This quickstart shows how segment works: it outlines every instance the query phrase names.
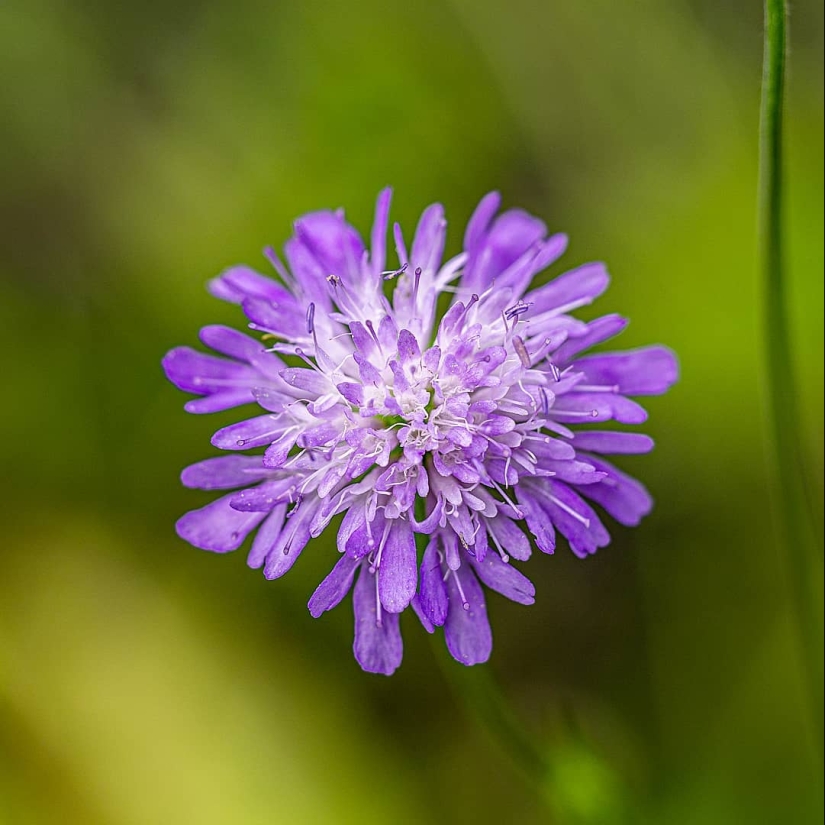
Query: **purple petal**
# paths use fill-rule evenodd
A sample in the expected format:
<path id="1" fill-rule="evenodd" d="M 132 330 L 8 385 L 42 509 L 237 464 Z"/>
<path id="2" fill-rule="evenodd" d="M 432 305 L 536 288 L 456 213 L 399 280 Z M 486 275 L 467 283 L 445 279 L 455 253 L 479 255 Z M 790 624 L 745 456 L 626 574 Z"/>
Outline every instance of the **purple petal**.
<path id="1" fill-rule="evenodd" d="M 323 272 L 323 277 L 332 272 L 350 282 L 360 280 L 359 268 L 364 251 L 364 246 L 356 230 L 348 224 L 339 212 L 319 211 L 302 216 L 295 224 L 296 236 L 312 254 Z"/>
<path id="2" fill-rule="evenodd" d="M 627 454 L 646 453 L 653 449 L 654 443 L 649 436 L 641 434 L 610 431 L 577 431 L 572 444 L 576 449 L 608 454 Z"/>
<path id="3" fill-rule="evenodd" d="M 609 277 L 604 263 L 588 263 L 559 276 L 547 284 L 525 295 L 525 301 L 532 303 L 531 314 L 537 315 L 570 304 L 582 302 L 590 302 L 604 292 L 609 284 Z"/>
<path id="4" fill-rule="evenodd" d="M 450 654 L 459 662 L 466 665 L 478 664 L 488 660 L 492 649 L 492 638 L 483 591 L 475 576 L 466 565 L 448 576 L 446 582 L 448 593 L 449 607 L 445 625 L 445 640 Z"/>
<path id="5" fill-rule="evenodd" d="M 538 547 L 543 553 L 553 554 L 556 546 L 555 531 L 551 520 L 540 500 L 529 491 L 525 485 L 520 485 L 517 491 L 518 500 L 526 514 L 526 521 L 528 528 L 534 537 Z"/>
<path id="6" fill-rule="evenodd" d="M 248 362 L 262 351 L 263 345 L 258 341 L 234 329 L 220 325 L 211 325 L 202 328 L 199 334 L 201 341 L 206 345 L 222 354 L 241 361 Z"/>
<path id="7" fill-rule="evenodd" d="M 237 390 L 246 387 L 249 399 L 252 400 L 251 388 L 256 382 L 260 384 L 260 379 L 256 372 L 246 365 L 230 360 L 198 352 L 188 347 L 179 347 L 169 351 L 162 361 L 163 368 L 169 380 L 180 389 L 202 395 L 227 389 Z"/>
<path id="8" fill-rule="evenodd" d="M 480 293 L 489 286 L 495 278 L 503 273 L 534 244 L 546 235 L 546 227 L 543 222 L 521 210 L 510 210 L 499 216 L 481 242 L 477 243 L 467 262 L 461 282 L 461 287 L 466 290 Z"/>
<path id="9" fill-rule="evenodd" d="M 264 299 L 270 301 L 281 301 L 286 296 L 291 296 L 284 287 L 271 279 L 259 274 L 249 267 L 244 265 L 239 265 L 226 270 L 209 284 L 210 292 L 218 298 L 235 303 L 240 303 L 245 299 L 251 297 Z"/>
<path id="10" fill-rule="evenodd" d="M 272 443 L 283 431 L 285 426 L 277 415 L 267 414 L 230 425 L 217 431 L 213 436 L 211 440 L 212 445 L 220 449 L 231 450 L 241 450 Z"/>
<path id="11" fill-rule="evenodd" d="M 464 239 L 464 250 L 470 253 L 474 252 L 476 246 L 486 234 L 490 223 L 500 206 L 501 198 L 499 192 L 493 191 L 484 196 L 477 206 L 468 222 Z"/>
<path id="12" fill-rule="evenodd" d="M 555 526 L 567 539 L 572 551 L 582 558 L 609 544 L 610 537 L 596 513 L 581 497 L 565 484 L 546 479 L 542 485 L 531 484 L 531 490 L 544 511 L 552 520 Z"/>
<path id="13" fill-rule="evenodd" d="M 364 671 L 391 675 L 401 663 L 403 655 L 403 647 L 399 625 L 399 614 L 385 612 L 377 613 L 378 603 L 376 596 L 375 574 L 370 574 L 368 566 L 363 564 L 354 588 L 353 601 L 355 620 L 355 634 L 353 650 L 356 659 Z"/>
<path id="14" fill-rule="evenodd" d="M 574 369 L 585 372 L 588 384 L 614 386 L 624 395 L 654 395 L 664 393 L 678 378 L 678 365 L 675 354 L 669 349 L 661 345 L 642 348 L 631 351 L 593 355 L 582 358 L 575 363 Z"/>
<path id="15" fill-rule="evenodd" d="M 246 537 L 262 520 L 265 514 L 261 513 L 242 513 L 232 508 L 230 502 L 234 493 L 218 499 L 199 509 L 188 512 L 177 521 L 176 530 L 179 536 L 197 548 L 222 553 L 235 550 L 242 544 Z"/>
<path id="16" fill-rule="evenodd" d="M 424 554 L 421 565 L 419 602 L 422 611 L 432 625 L 439 626 L 443 625 L 446 619 L 448 606 L 447 593 L 437 549 L 437 538 L 429 542 Z"/>
<path id="17" fill-rule="evenodd" d="M 284 527 L 267 557 L 263 575 L 268 579 L 273 579 L 281 577 L 292 567 L 311 537 L 310 530 L 310 524 L 320 504 L 320 500 L 310 504 L 305 500 L 298 508 L 297 513 L 293 510 L 290 514 Z"/>
<path id="18" fill-rule="evenodd" d="M 248 566 L 253 569 L 258 569 L 263 565 L 281 533 L 286 523 L 287 504 L 280 504 L 272 510 L 255 535 L 247 560 Z"/>
<path id="19" fill-rule="evenodd" d="M 419 596 L 417 595 L 412 598 L 411 606 L 426 631 L 431 634 L 434 632 L 434 626 L 428 617 L 423 611 Z"/>
<path id="20" fill-rule="evenodd" d="M 234 494 L 230 502 L 232 508 L 243 512 L 269 512 L 284 499 L 285 492 L 292 484 L 290 479 L 262 483 L 255 487 L 250 487 Z"/>
<path id="21" fill-rule="evenodd" d="M 323 612 L 330 610 L 339 604 L 351 588 L 355 572 L 360 562 L 344 554 L 340 558 L 333 569 L 315 590 L 308 603 L 309 612 L 314 618 L 318 618 Z"/>
<path id="22" fill-rule="evenodd" d="M 415 541 L 412 527 L 406 519 L 397 519 L 392 522 L 381 556 L 379 571 L 379 594 L 383 607 L 391 613 L 400 613 L 408 606 L 416 590 L 417 582 L 417 565 Z"/>
<path id="23" fill-rule="evenodd" d="M 248 389 L 230 389 L 188 401 L 183 405 L 186 412 L 194 414 L 209 414 L 248 404 L 253 400 L 255 394 Z"/>
<path id="24" fill-rule="evenodd" d="M 414 238 L 411 253 L 411 262 L 414 267 L 420 267 L 424 269 L 434 269 L 438 267 L 443 253 L 446 233 L 446 224 L 443 207 L 439 204 L 432 204 L 424 210 L 418 224 Z"/>
<path id="25" fill-rule="evenodd" d="M 577 416 L 553 415 L 562 423 L 595 423 L 614 419 L 620 423 L 639 424 L 647 421 L 647 413 L 639 404 L 619 394 L 603 392 L 571 392 L 557 397 L 552 408 L 551 414 L 570 412 L 577 413 Z"/>
<path id="26" fill-rule="evenodd" d="M 381 191 L 377 200 L 371 238 L 371 254 L 370 258 L 374 275 L 380 279 L 386 264 L 386 239 L 392 193 L 392 189 L 388 187 Z"/>
<path id="27" fill-rule="evenodd" d="M 575 355 L 617 335 L 627 326 L 628 320 L 618 315 L 613 314 L 596 319 L 587 325 L 587 331 L 584 335 L 569 338 L 553 353 L 553 361 L 560 366 L 569 362 Z"/>
<path id="28" fill-rule="evenodd" d="M 583 492 L 587 497 L 600 505 L 618 522 L 627 526 L 637 526 L 642 518 L 650 513 L 654 502 L 644 486 L 637 480 L 625 474 L 606 461 L 593 457 L 587 458 L 600 470 L 606 473 L 607 477 L 598 484 L 588 488 Z"/>
<path id="29" fill-rule="evenodd" d="M 409 363 L 420 359 L 421 353 L 417 339 L 408 329 L 403 329 L 399 331 L 398 340 L 398 347 L 399 361 L 403 366 Z"/>
<path id="30" fill-rule="evenodd" d="M 481 581 L 491 589 L 503 595 L 510 600 L 527 605 L 533 604 L 535 600 L 535 589 L 532 583 L 521 573 L 510 564 L 503 562 L 497 553 L 489 553 L 482 562 L 471 557 L 471 563 Z"/>
<path id="31" fill-rule="evenodd" d="M 530 541 L 520 528 L 511 520 L 500 513 L 496 516 L 486 520 L 487 529 L 495 538 L 504 550 L 518 560 L 527 560 L 531 554 Z"/>
<path id="32" fill-rule="evenodd" d="M 232 455 L 207 459 L 187 467 L 181 474 L 181 481 L 186 487 L 207 490 L 230 489 L 250 484 L 269 475 L 269 471 L 262 466 L 260 457 L 250 456 Z"/>

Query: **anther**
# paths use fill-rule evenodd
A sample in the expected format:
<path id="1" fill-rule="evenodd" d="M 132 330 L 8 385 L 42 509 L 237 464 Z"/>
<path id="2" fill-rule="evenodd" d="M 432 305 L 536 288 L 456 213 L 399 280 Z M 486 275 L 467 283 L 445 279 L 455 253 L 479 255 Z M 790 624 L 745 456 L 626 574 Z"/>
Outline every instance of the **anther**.
<path id="1" fill-rule="evenodd" d="M 525 368 L 529 368 L 531 365 L 531 360 L 525 344 L 520 336 L 513 336 L 513 346 L 522 364 Z"/>

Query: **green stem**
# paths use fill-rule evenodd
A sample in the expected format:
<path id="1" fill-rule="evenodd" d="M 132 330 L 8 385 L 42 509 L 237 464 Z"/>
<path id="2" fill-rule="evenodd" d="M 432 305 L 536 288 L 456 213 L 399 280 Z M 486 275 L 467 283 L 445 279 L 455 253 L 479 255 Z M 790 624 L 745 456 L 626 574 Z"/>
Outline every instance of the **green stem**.
<path id="1" fill-rule="evenodd" d="M 765 0 L 765 33 L 760 138 L 759 223 L 762 267 L 766 293 L 765 320 L 766 325 L 768 401 L 773 451 L 773 472 L 776 484 L 776 502 L 782 539 L 782 558 L 792 599 L 799 644 L 807 686 L 807 696 L 820 759 L 822 755 L 822 557 L 811 494 L 805 482 L 806 470 L 800 436 L 800 420 L 789 335 L 786 288 L 784 277 L 782 162 L 783 114 L 786 48 L 786 10 L 784 0 Z"/>
<path id="2" fill-rule="evenodd" d="M 545 788 L 550 774 L 550 765 L 548 759 L 526 732 L 501 690 L 490 670 L 489 665 L 477 665 L 473 667 L 458 666 L 444 655 L 443 650 L 439 649 L 436 654 L 445 676 L 450 683 L 454 693 L 476 720 L 480 728 L 486 731 L 528 781 L 541 791 Z"/>

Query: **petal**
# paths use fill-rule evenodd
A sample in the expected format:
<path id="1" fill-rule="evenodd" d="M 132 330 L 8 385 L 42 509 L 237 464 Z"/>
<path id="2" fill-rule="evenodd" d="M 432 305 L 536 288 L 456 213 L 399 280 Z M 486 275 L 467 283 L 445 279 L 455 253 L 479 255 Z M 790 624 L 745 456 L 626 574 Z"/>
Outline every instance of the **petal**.
<path id="1" fill-rule="evenodd" d="M 496 277 L 503 273 L 532 246 L 546 235 L 546 227 L 543 222 L 521 210 L 509 210 L 498 217 L 493 223 L 489 231 L 475 247 L 468 259 L 461 282 L 461 289 L 480 293 L 488 287 Z"/>
<path id="2" fill-rule="evenodd" d="M 613 314 L 601 317 L 587 324 L 587 332 L 577 337 L 571 337 L 557 349 L 553 355 L 553 359 L 558 366 L 568 363 L 575 355 L 620 333 L 628 325 L 628 320 L 618 315 Z"/>
<path id="3" fill-rule="evenodd" d="M 484 196 L 477 206 L 468 222 L 464 239 L 464 250 L 472 254 L 476 246 L 486 234 L 490 223 L 500 206 L 501 198 L 499 192 L 493 191 Z"/>
<path id="4" fill-rule="evenodd" d="M 186 412 L 194 414 L 207 414 L 221 411 L 248 404 L 254 400 L 255 392 L 245 388 L 225 390 L 210 395 L 191 400 L 185 403 L 184 408 Z"/>
<path id="5" fill-rule="evenodd" d="M 411 262 L 414 267 L 420 267 L 425 270 L 437 268 L 442 258 L 446 234 L 446 223 L 443 207 L 439 204 L 432 204 L 423 212 L 416 229 L 411 252 Z"/>
<path id="6" fill-rule="evenodd" d="M 580 431 L 575 433 L 575 437 L 572 443 L 576 450 L 581 449 L 599 453 L 614 454 L 627 454 L 646 453 L 653 449 L 654 443 L 648 435 L 633 433 L 603 431 Z"/>
<path id="7" fill-rule="evenodd" d="M 261 567 L 277 541 L 286 523 L 287 504 L 280 504 L 272 510 L 255 535 L 247 560 L 248 566 L 253 569 L 257 569 Z"/>
<path id="8" fill-rule="evenodd" d="M 573 553 L 583 558 L 610 543 L 610 536 L 593 509 L 575 492 L 565 484 L 547 479 L 540 486 L 538 482 L 531 484 L 531 491 L 535 493 L 537 501 L 558 530 L 565 536 Z"/>
<path id="9" fill-rule="evenodd" d="M 613 419 L 621 423 L 632 424 L 644 423 L 647 419 L 647 412 L 637 403 L 619 394 L 604 392 L 571 392 L 564 395 L 557 396 L 551 411 L 551 417 L 557 417 L 561 423 L 595 423 Z M 577 414 L 573 416 L 563 415 L 564 412 Z"/>
<path id="10" fill-rule="evenodd" d="M 340 558 L 333 569 L 315 590 L 308 603 L 309 612 L 314 618 L 318 618 L 323 612 L 330 610 L 339 604 L 351 588 L 355 572 L 360 562 L 344 554 Z"/>
<path id="11" fill-rule="evenodd" d="M 291 296 L 284 287 L 273 280 L 258 273 L 246 265 L 239 265 L 226 270 L 209 284 L 210 292 L 217 297 L 235 303 L 241 303 L 245 298 L 252 297 L 260 298 L 270 301 L 281 301 L 286 296 Z"/>
<path id="12" fill-rule="evenodd" d="M 445 640 L 450 654 L 459 662 L 466 665 L 478 664 L 488 660 L 492 649 L 492 637 L 482 588 L 472 571 L 466 565 L 448 575 L 446 583 L 449 601 L 449 607 L 445 625 Z"/>
<path id="13" fill-rule="evenodd" d="M 222 553 L 235 550 L 242 544 L 246 537 L 262 520 L 265 514 L 261 513 L 242 513 L 232 508 L 230 502 L 234 493 L 218 499 L 199 509 L 188 512 L 177 521 L 176 530 L 179 536 L 197 548 Z"/>
<path id="14" fill-rule="evenodd" d="M 517 490 L 518 500 L 525 512 L 527 525 L 535 540 L 538 548 L 544 553 L 553 554 L 556 546 L 555 531 L 552 521 L 537 497 L 531 493 L 525 485 L 520 485 Z"/>
<path id="15" fill-rule="evenodd" d="M 267 579 L 274 579 L 283 576 L 293 565 L 310 539 L 310 523 L 320 505 L 320 499 L 309 503 L 305 499 L 296 510 L 291 511 L 282 531 L 267 557 L 264 569 L 264 574 Z"/>
<path id="16" fill-rule="evenodd" d="M 592 355 L 578 360 L 574 365 L 574 369 L 585 372 L 588 384 L 614 386 L 618 388 L 618 392 L 627 395 L 654 395 L 664 393 L 678 378 L 678 364 L 675 354 L 669 349 L 660 344 L 631 351 Z"/>
<path id="17" fill-rule="evenodd" d="M 606 473 L 607 477 L 601 482 L 582 491 L 588 498 L 599 504 L 618 522 L 627 526 L 637 526 L 643 517 L 649 514 L 653 506 L 653 500 L 645 487 L 637 480 L 625 474 L 606 461 L 593 457 L 587 458 L 600 470 Z"/>
<path id="18" fill-rule="evenodd" d="M 531 315 L 536 315 L 572 304 L 580 305 L 591 302 L 605 291 L 609 284 L 609 276 L 603 263 L 596 262 L 586 264 L 564 273 L 545 285 L 525 295 L 525 301 L 532 304 Z"/>
<path id="19" fill-rule="evenodd" d="M 229 450 L 241 450 L 272 443 L 281 435 L 285 427 L 284 422 L 275 414 L 266 414 L 245 420 L 218 430 L 213 436 L 211 440 L 212 445 L 220 449 Z"/>
<path id="20" fill-rule="evenodd" d="M 479 561 L 470 557 L 471 564 L 481 580 L 486 586 L 513 601 L 527 605 L 533 604 L 535 600 L 535 589 L 532 583 L 520 572 L 509 563 L 505 563 L 496 553 L 491 553 L 486 556 L 484 561 Z"/>
<path id="21" fill-rule="evenodd" d="M 392 189 L 388 187 L 380 192 L 377 200 L 371 236 L 371 252 L 370 259 L 375 277 L 380 278 L 386 265 L 386 239 L 392 193 Z"/>
<path id="22" fill-rule="evenodd" d="M 181 390 L 203 395 L 212 392 L 217 392 L 227 389 L 237 389 L 246 387 L 251 401 L 251 387 L 260 382 L 260 378 L 256 372 L 248 366 L 235 361 L 199 352 L 188 347 L 179 347 L 170 351 L 162 360 L 162 365 L 168 379 Z"/>
<path id="23" fill-rule="evenodd" d="M 251 456 L 232 455 L 207 459 L 187 467 L 181 474 L 181 481 L 186 487 L 205 490 L 230 489 L 250 484 L 271 474 L 262 466 L 260 457 Z"/>
<path id="24" fill-rule="evenodd" d="M 412 527 L 406 519 L 392 520 L 385 544 L 382 550 L 379 571 L 379 594 L 383 607 L 391 613 L 400 613 L 408 606 L 416 590 L 417 584 L 417 564 L 415 540 Z"/>
<path id="25" fill-rule="evenodd" d="M 356 659 L 364 671 L 391 675 L 401 663 L 403 655 L 403 647 L 399 625 L 399 615 L 382 611 L 378 616 L 375 575 L 370 573 L 367 565 L 362 565 L 353 593 L 353 604 L 355 619 L 355 634 L 353 650 Z"/>
<path id="26" fill-rule="evenodd" d="M 448 606 L 447 592 L 437 549 L 437 539 L 433 538 L 428 544 L 421 562 L 419 602 L 422 611 L 432 625 L 439 626 L 443 625 L 446 619 Z"/>
<path id="27" fill-rule="evenodd" d="M 494 536 L 503 550 L 518 560 L 527 560 L 531 554 L 530 541 L 521 529 L 510 519 L 499 513 L 495 517 L 486 519 L 487 530 Z"/>

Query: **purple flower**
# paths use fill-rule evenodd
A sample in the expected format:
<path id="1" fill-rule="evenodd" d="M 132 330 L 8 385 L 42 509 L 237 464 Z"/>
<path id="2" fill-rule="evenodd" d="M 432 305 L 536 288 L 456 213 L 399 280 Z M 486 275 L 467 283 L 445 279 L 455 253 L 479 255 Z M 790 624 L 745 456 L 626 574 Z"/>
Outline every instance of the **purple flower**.
<path id="1" fill-rule="evenodd" d="M 188 412 L 207 413 L 257 403 L 257 414 L 215 432 L 212 445 L 231 454 L 191 465 L 181 476 L 186 487 L 231 491 L 177 521 L 177 533 L 196 547 L 217 552 L 234 551 L 256 530 L 247 562 L 272 580 L 288 572 L 308 543 L 343 515 L 337 527 L 338 561 L 308 601 L 313 617 L 333 608 L 353 589 L 356 657 L 363 670 L 391 674 L 403 659 L 398 615 L 411 605 L 428 632 L 442 626 L 450 654 L 467 666 L 488 660 L 492 643 L 484 587 L 522 604 L 533 604 L 535 588 L 511 561 L 527 561 L 534 547 L 553 554 L 559 532 L 576 555 L 585 557 L 611 541 L 594 504 L 624 525 L 637 525 L 653 504 L 645 488 L 600 456 L 606 454 L 645 453 L 654 446 L 649 436 L 591 426 L 612 420 L 625 424 L 643 424 L 647 413 L 628 397 L 664 393 L 678 376 L 674 354 L 661 345 L 616 353 L 582 354 L 623 330 L 627 320 L 612 314 L 584 323 L 569 313 L 592 302 L 609 284 L 604 264 L 586 263 L 530 291 L 531 280 L 564 253 L 566 236 L 548 235 L 543 222 L 517 209 L 498 215 L 499 195 L 487 194 L 468 223 L 461 254 L 443 263 L 446 223 L 440 204 L 425 209 L 409 248 L 397 223 L 392 227 L 398 268 L 385 260 L 391 191 L 379 194 L 369 250 L 341 212 L 320 211 L 301 217 L 285 247 L 286 266 L 268 249 L 277 281 L 241 265 L 227 270 L 209 286 L 215 296 L 241 305 L 255 338 L 222 326 L 206 326 L 199 337 L 217 356 L 177 347 L 164 358 L 165 373 L 177 387 L 200 396 L 186 404 Z"/>

